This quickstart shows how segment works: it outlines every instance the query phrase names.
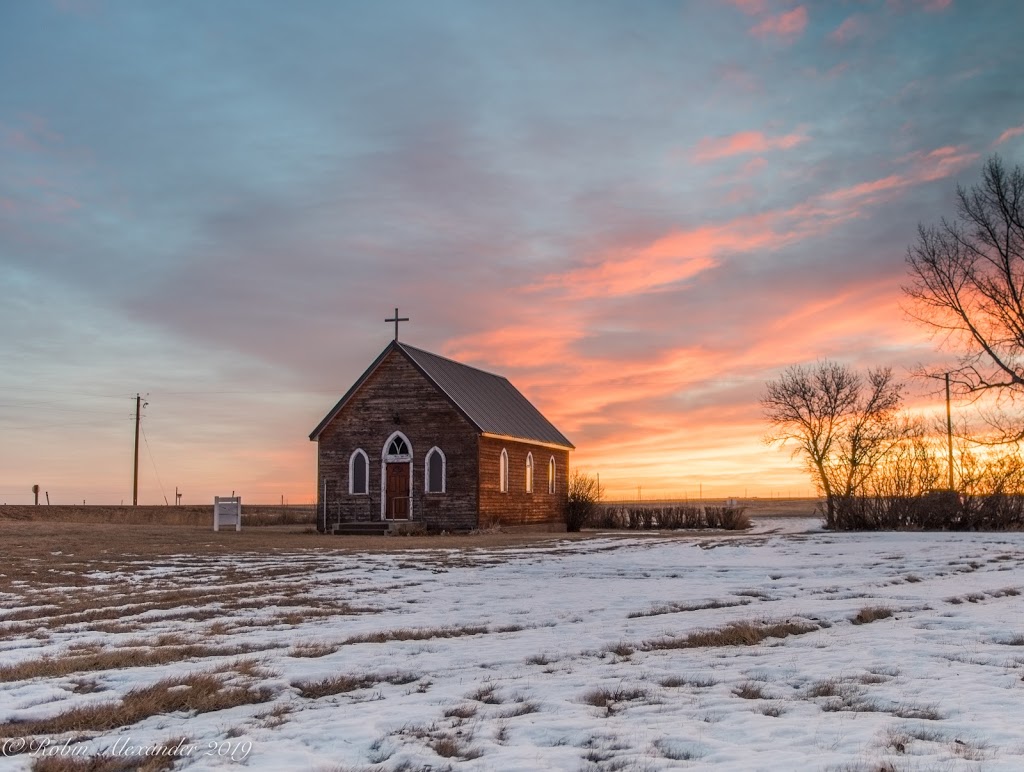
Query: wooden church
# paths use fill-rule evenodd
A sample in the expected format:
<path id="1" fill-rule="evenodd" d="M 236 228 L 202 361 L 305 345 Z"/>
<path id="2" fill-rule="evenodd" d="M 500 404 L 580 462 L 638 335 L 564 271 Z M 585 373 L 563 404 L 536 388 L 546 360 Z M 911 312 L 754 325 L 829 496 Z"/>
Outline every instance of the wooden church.
<path id="1" fill-rule="evenodd" d="M 563 509 L 567 494 L 569 454 L 575 447 L 505 378 L 399 342 L 395 314 L 396 336 L 312 432 L 309 439 L 318 443 L 318 531 L 333 533 L 364 533 L 408 529 L 462 531 L 494 525 L 554 530 L 564 528 Z"/>

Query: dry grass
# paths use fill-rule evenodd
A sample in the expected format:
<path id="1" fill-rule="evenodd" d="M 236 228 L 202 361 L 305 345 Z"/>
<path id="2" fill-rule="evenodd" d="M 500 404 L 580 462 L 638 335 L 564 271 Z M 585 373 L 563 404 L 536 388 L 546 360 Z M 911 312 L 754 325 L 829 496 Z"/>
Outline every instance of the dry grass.
<path id="1" fill-rule="evenodd" d="M 300 658 L 319 658 L 336 652 L 341 647 L 337 644 L 317 643 L 301 643 L 294 646 L 289 653 L 289 656 Z"/>
<path id="2" fill-rule="evenodd" d="M 502 713 L 501 717 L 507 719 L 538 712 L 540 711 L 540 705 L 533 701 L 522 698 L 517 698 L 513 706 L 508 710 Z"/>
<path id="3" fill-rule="evenodd" d="M 669 676 L 659 681 L 659 685 L 663 687 L 672 688 L 686 686 L 697 688 L 708 688 L 717 684 L 713 679 L 702 677 Z"/>
<path id="4" fill-rule="evenodd" d="M 635 688 L 620 687 L 614 690 L 602 687 L 593 689 L 585 693 L 580 700 L 585 703 L 595 707 L 610 708 L 618 703 L 644 699 L 648 696 L 645 691 Z"/>
<path id="5" fill-rule="evenodd" d="M 301 696 L 310 699 L 317 699 L 322 697 L 351 692 L 359 689 L 368 688 L 380 683 L 387 683 L 399 685 L 406 684 L 416 681 L 420 677 L 407 673 L 340 675 L 317 680 L 296 681 L 290 684 L 298 690 Z"/>
<path id="6" fill-rule="evenodd" d="M 651 641 L 643 645 L 646 650 L 668 650 L 673 649 L 756 645 L 770 638 L 785 638 L 789 636 L 805 634 L 820 629 L 818 624 L 807 622 L 764 622 L 738 621 L 720 628 L 694 632 L 682 638 L 673 638 Z"/>
<path id="7" fill-rule="evenodd" d="M 884 606 L 867 606 L 860 609 L 856 615 L 850 621 L 856 625 L 860 625 L 870 623 L 878 620 L 892 617 L 894 612 L 891 608 Z"/>
<path id="8" fill-rule="evenodd" d="M 476 715 L 479 710 L 478 705 L 461 705 L 445 710 L 443 714 L 444 718 L 455 718 L 465 720 L 471 718 Z"/>
<path id="9" fill-rule="evenodd" d="M 384 643 L 393 641 L 424 640 L 449 638 L 522 631 L 523 627 L 519 625 L 511 625 L 492 627 L 477 625 L 467 625 L 430 628 L 406 628 L 380 631 L 348 637 L 342 644 L 371 643 Z"/>
<path id="10" fill-rule="evenodd" d="M 33 759 L 30 772 L 165 772 L 174 768 L 175 762 L 185 754 L 188 738 L 182 737 L 165 741 L 154 747 L 149 756 L 140 758 L 136 756 L 114 756 L 102 754 L 91 756 L 78 756 L 67 754 L 41 756 Z"/>
<path id="11" fill-rule="evenodd" d="M 733 689 L 732 692 L 735 696 L 745 699 L 764 699 L 768 697 L 758 683 L 751 681 L 746 681 Z"/>
<path id="12" fill-rule="evenodd" d="M 647 610 L 628 613 L 627 618 L 637 618 L 701 610 L 733 607 L 749 604 L 747 600 L 735 601 L 712 600 L 707 602 L 695 603 L 674 602 L 655 606 Z"/>
<path id="13" fill-rule="evenodd" d="M 449 734 L 435 738 L 432 742 L 431 747 L 437 755 L 446 758 L 456 758 L 460 760 L 472 760 L 480 757 L 484 753 L 480 749 L 469 746 L 464 738 L 459 737 Z"/>
<path id="14" fill-rule="evenodd" d="M 0 737 L 15 737 L 57 734 L 67 732 L 106 731 L 131 725 L 151 716 L 181 711 L 200 713 L 213 712 L 240 705 L 266 702 L 274 696 L 270 688 L 229 685 L 215 675 L 208 673 L 195 673 L 183 677 L 164 679 L 150 686 L 134 689 L 126 693 L 120 701 L 94 704 L 75 708 L 45 719 L 11 722 L 0 725 Z"/>
<path id="15" fill-rule="evenodd" d="M 484 684 L 466 697 L 468 699 L 487 704 L 501 704 L 502 701 L 497 693 L 497 686 L 494 684 Z"/>
<path id="16" fill-rule="evenodd" d="M 241 645 L 231 646 L 188 645 L 184 646 L 160 646 L 152 648 L 125 647 L 81 655 L 60 657 L 44 657 L 6 666 L 0 666 L 0 682 L 9 682 L 41 677 L 60 677 L 74 673 L 95 671 L 118 670 L 134 667 L 161 665 L 182 660 L 242 654 L 265 650 L 268 646 Z"/>

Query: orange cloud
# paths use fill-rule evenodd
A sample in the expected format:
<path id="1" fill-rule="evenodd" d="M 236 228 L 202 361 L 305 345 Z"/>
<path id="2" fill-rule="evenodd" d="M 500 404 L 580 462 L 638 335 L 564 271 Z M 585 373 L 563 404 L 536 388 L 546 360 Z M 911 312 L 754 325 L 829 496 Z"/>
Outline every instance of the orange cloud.
<path id="1" fill-rule="evenodd" d="M 808 22 L 808 14 L 805 6 L 798 6 L 790 11 L 768 17 L 751 29 L 750 33 L 758 37 L 777 37 L 791 43 L 802 34 Z"/>
<path id="2" fill-rule="evenodd" d="M 996 146 L 1018 136 L 1024 135 L 1024 123 L 1018 126 L 1009 128 L 1002 132 L 992 146 Z"/>
<path id="3" fill-rule="evenodd" d="M 611 254 L 602 255 L 592 263 L 566 273 L 546 277 L 534 290 L 559 289 L 569 298 L 619 296 L 654 290 L 684 281 L 716 266 L 719 257 L 726 254 L 747 252 L 758 249 L 773 249 L 791 240 L 791 234 L 774 232 L 763 216 L 738 218 L 723 224 L 669 233 L 648 245 L 631 251 L 617 250 Z"/>
<path id="4" fill-rule="evenodd" d="M 759 389 L 785 365 L 823 356 L 843 359 L 858 367 L 880 364 L 878 351 L 931 351 L 928 333 L 905 319 L 898 282 L 887 276 L 852 285 L 842 281 L 831 294 L 820 281 L 806 298 L 796 288 L 785 303 L 751 307 L 753 323 L 724 330 L 710 328 L 702 343 L 661 344 L 655 318 L 619 329 L 608 306 L 644 292 L 654 292 L 713 269 L 730 254 L 755 254 L 828 232 L 838 224 L 861 216 L 910 187 L 953 174 L 978 156 L 962 147 L 946 146 L 898 158 L 896 170 L 878 178 L 822 192 L 791 208 L 668 233 L 632 248 L 599 250 L 587 263 L 519 290 L 507 314 L 495 314 L 496 319 L 514 317 L 490 330 L 451 341 L 444 354 L 508 375 L 579 447 L 573 466 L 599 472 L 609 497 L 630 497 L 640 485 L 645 497 L 695 495 L 701 483 L 706 496 L 766 495 L 770 490 L 807 493 L 807 478 L 784 451 L 767 450 L 759 441 L 765 430 L 757 400 Z M 603 336 L 636 342 L 636 348 L 603 346 Z M 693 324 L 709 324 L 706 319 L 692 318 Z"/>
<path id="5" fill-rule="evenodd" d="M 789 149 L 798 145 L 808 138 L 804 135 L 795 133 L 776 137 L 769 137 L 758 131 L 742 131 L 726 137 L 716 138 L 703 138 L 698 144 L 693 154 L 693 159 L 698 162 L 705 162 L 738 155 L 766 152 L 772 150 Z"/>

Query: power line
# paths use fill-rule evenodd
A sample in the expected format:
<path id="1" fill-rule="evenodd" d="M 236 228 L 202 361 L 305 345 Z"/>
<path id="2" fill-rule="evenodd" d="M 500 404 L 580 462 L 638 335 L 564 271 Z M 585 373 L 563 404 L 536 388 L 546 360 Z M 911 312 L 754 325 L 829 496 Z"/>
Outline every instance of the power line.
<path id="1" fill-rule="evenodd" d="M 144 430 L 140 425 L 144 442 L 146 446 L 147 452 L 150 458 L 154 473 L 157 479 L 161 492 L 161 493 L 167 505 L 167 498 L 157 469 L 152 451 Z"/>

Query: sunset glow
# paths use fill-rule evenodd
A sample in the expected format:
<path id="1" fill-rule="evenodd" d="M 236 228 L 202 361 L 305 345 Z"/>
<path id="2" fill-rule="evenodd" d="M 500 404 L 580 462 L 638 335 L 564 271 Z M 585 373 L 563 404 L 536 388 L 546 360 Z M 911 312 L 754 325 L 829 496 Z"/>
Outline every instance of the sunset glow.
<path id="1" fill-rule="evenodd" d="M 942 363 L 950 357 L 901 307 L 905 254 L 919 224 L 953 214 L 956 184 L 973 184 L 990 153 L 1024 164 L 1024 51 L 1019 44 L 1024 5 L 1006 1 L 882 0 L 848 6 L 762 0 L 712 0 L 696 3 L 425 3 L 83 2 L 8 3 L 0 27 L 0 330 L 0 503 L 30 503 L 35 483 L 57 503 L 130 502 L 135 393 L 144 395 L 140 503 L 205 502 L 235 490 L 250 502 L 309 502 L 315 496 L 316 456 L 306 436 L 392 338 L 384 319 L 400 307 L 403 341 L 506 376 L 577 446 L 571 463 L 599 476 L 608 498 L 787 496 L 812 493 L 809 477 L 787 450 L 766 446 L 759 402 L 764 383 L 789 366 L 828 357 L 860 367 L 890 366 L 904 379 L 917 363 Z M 929 385 L 910 381 L 908 403 L 926 415 L 943 407 Z"/>

